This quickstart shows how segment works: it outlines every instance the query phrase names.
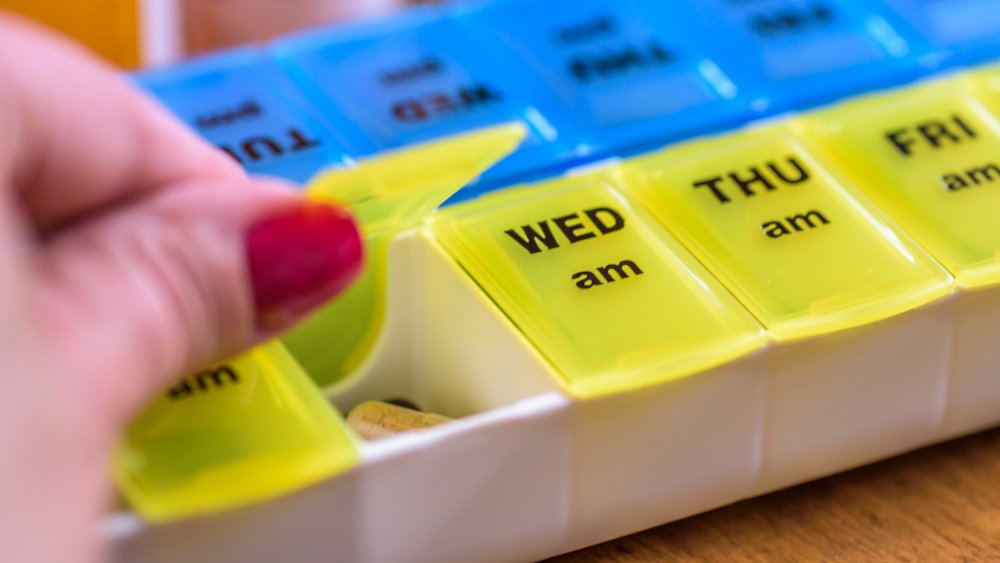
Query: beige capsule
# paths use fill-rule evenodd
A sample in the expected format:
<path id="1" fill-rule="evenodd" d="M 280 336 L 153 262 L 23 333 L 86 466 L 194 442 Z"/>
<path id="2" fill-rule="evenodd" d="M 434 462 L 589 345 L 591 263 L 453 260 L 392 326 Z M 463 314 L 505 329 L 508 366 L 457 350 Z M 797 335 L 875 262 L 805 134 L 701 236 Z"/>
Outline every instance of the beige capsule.
<path id="1" fill-rule="evenodd" d="M 373 400 L 361 403 L 351 410 L 347 417 L 347 425 L 364 440 L 372 440 L 409 431 L 419 430 L 437 425 L 451 420 L 450 418 L 434 413 L 428 413 L 386 402 Z"/>

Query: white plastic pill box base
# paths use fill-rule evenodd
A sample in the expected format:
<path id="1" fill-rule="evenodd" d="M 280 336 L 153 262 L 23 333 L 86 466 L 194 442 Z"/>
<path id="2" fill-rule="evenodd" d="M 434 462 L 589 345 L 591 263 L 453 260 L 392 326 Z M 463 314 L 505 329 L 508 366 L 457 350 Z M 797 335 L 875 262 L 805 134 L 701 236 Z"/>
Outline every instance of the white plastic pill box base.
<path id="1" fill-rule="evenodd" d="M 356 376 L 330 392 L 342 410 L 365 398 L 409 397 L 431 411 L 462 418 L 450 424 L 362 445 L 363 462 L 354 470 L 288 496 L 230 512 L 150 527 L 131 514 L 115 514 L 106 523 L 116 561 L 173 562 L 421 561 L 442 562 L 535 560 L 586 546 L 1000 423 L 1000 348 L 989 338 L 1000 317 L 1000 288 L 965 293 L 887 320 L 819 338 L 772 346 L 738 361 L 647 389 L 581 401 L 560 393 L 552 369 L 450 258 L 419 230 L 397 240 L 390 250 L 386 327 L 371 359 Z"/>

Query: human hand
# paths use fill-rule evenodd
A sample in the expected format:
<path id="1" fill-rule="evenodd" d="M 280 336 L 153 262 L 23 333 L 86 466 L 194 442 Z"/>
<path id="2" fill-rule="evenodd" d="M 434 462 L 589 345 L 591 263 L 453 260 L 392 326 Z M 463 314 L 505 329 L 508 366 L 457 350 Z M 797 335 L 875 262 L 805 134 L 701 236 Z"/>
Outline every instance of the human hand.
<path id="1" fill-rule="evenodd" d="M 352 218 L 340 209 L 308 202 L 275 181 L 249 180 L 232 160 L 203 143 L 125 83 L 124 79 L 70 44 L 21 21 L 0 16 L 0 252 L 0 545 L 5 561 L 89 561 L 101 555 L 97 525 L 110 499 L 107 469 L 109 455 L 124 425 L 137 410 L 179 375 L 261 341 L 344 288 L 361 268 L 361 244 Z"/>

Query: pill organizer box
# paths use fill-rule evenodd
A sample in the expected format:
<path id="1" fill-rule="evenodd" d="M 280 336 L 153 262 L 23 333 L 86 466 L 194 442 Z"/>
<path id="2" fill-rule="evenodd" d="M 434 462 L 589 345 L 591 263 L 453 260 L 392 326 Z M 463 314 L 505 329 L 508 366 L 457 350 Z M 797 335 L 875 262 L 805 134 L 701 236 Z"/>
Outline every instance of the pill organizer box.
<path id="1" fill-rule="evenodd" d="M 302 182 L 309 196 L 350 206 L 358 216 L 368 249 L 368 262 L 357 285 L 280 341 L 182 378 L 132 424 L 112 464 L 129 505 L 104 523 L 120 561 L 500 561 L 544 558 L 1000 423 L 1000 353 L 991 336 L 1000 313 L 1000 65 L 1000 7 L 988 0 L 783 1 L 497 0 L 410 11 L 390 19 L 318 30 L 140 75 L 135 81 L 249 171 Z M 344 426 L 340 414 L 364 400 L 404 398 L 453 422 L 364 444 Z"/>

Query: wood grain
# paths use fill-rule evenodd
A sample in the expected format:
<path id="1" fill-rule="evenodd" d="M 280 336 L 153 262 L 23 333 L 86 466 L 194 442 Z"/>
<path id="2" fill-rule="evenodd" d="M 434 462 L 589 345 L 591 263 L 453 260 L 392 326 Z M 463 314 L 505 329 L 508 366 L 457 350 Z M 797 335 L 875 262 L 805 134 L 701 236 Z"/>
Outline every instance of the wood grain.
<path id="1" fill-rule="evenodd" d="M 896 458 L 736 504 L 549 560 L 554 563 L 677 561 L 1000 561 L 1000 428 L 924 449 Z"/>

